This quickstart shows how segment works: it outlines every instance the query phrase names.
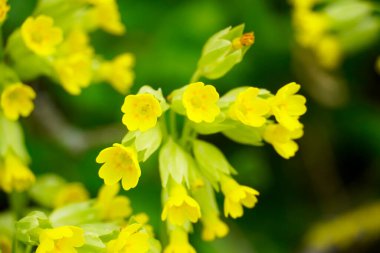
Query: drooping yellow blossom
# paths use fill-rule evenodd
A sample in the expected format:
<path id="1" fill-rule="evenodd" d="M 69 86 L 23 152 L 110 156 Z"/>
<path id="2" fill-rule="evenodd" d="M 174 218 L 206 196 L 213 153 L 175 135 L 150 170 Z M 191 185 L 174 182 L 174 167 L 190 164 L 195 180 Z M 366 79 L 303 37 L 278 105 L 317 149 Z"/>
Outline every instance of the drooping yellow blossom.
<path id="1" fill-rule="evenodd" d="M 229 230 L 228 226 L 219 218 L 217 214 L 215 215 L 207 215 L 204 217 L 202 217 L 203 230 L 202 231 L 202 239 L 206 241 L 211 241 L 218 237 L 219 238 L 225 237 L 228 234 Z"/>
<path id="2" fill-rule="evenodd" d="M 253 31 L 248 33 L 244 33 L 241 37 L 236 38 L 232 41 L 232 45 L 234 49 L 239 49 L 245 46 L 250 46 L 254 43 L 255 39 Z"/>
<path id="3" fill-rule="evenodd" d="M 33 89 L 29 86 L 25 85 L 21 83 L 16 83 L 6 87 L 3 91 L 1 95 L 1 107 L 6 117 L 11 120 L 17 120 L 21 116 L 26 117 L 34 110 L 34 105 L 32 101 L 36 96 L 36 94 Z"/>
<path id="4" fill-rule="evenodd" d="M 7 192 L 18 191 L 23 191 L 29 188 L 35 181 L 35 177 L 28 167 L 15 155 L 10 150 L 5 155 L 3 163 L 0 162 L 0 186 L 3 190 Z"/>
<path id="5" fill-rule="evenodd" d="M 112 185 L 103 185 L 100 190 L 94 207 L 98 208 L 100 217 L 102 220 L 111 221 L 127 218 L 132 213 L 132 209 L 130 205 L 130 200 L 125 196 L 117 196 L 118 192 L 119 192 L 120 188 L 119 184 Z"/>
<path id="6" fill-rule="evenodd" d="M 110 241 L 107 245 L 107 253 L 117 253 L 121 252 L 136 253 L 147 253 L 150 247 L 149 240 L 149 236 L 146 232 L 142 230 L 142 225 L 138 223 L 134 223 L 123 228 L 119 234 L 118 238 Z"/>
<path id="7" fill-rule="evenodd" d="M 7 14 L 10 8 L 8 4 L 7 5 L 7 0 L 0 0 L 0 24 L 4 22 L 7 16 Z"/>
<path id="8" fill-rule="evenodd" d="M 83 229 L 78 227 L 72 226 L 62 226 L 55 228 L 42 230 L 39 237 L 40 243 L 37 248 L 36 253 L 60 253 L 67 252 L 76 253 L 78 248 L 84 245 L 85 240 L 84 237 L 84 233 Z"/>
<path id="9" fill-rule="evenodd" d="M 321 38 L 321 39 L 317 44 L 315 48 L 315 53 L 317 58 L 320 65 L 327 69 L 333 69 L 337 67 L 340 63 L 342 58 L 342 50 L 341 46 L 339 42 L 335 37 L 331 36 L 325 36 Z"/>
<path id="10" fill-rule="evenodd" d="M 264 140 L 272 145 L 278 154 L 282 156 L 283 158 L 288 159 L 294 156 L 298 149 L 298 144 L 293 140 L 302 137 L 303 133 L 302 126 L 298 129 L 291 131 L 279 124 L 272 124 L 267 126 L 263 134 Z"/>
<path id="11" fill-rule="evenodd" d="M 93 9 L 90 12 L 90 18 L 95 25 L 95 26 L 99 27 L 109 33 L 117 35 L 121 35 L 125 33 L 125 28 L 121 21 L 121 19 L 116 1 L 114 0 L 110 0 L 106 1 L 91 1 L 94 5 Z"/>
<path id="12" fill-rule="evenodd" d="M 200 208 L 198 203 L 194 199 L 188 195 L 186 188 L 180 184 L 176 184 L 171 187 L 169 194 L 169 197 L 164 204 L 164 208 L 161 215 L 161 219 L 164 221 L 167 220 L 172 224 L 180 226 L 184 225 L 188 221 L 195 223 L 201 216 Z"/>
<path id="13" fill-rule="evenodd" d="M 164 253 L 196 253 L 195 249 L 192 247 L 188 240 L 188 236 L 187 232 L 180 227 L 176 227 L 171 231 L 170 232 L 170 242 L 168 246 L 164 249 Z"/>
<path id="14" fill-rule="evenodd" d="M 188 85 L 185 89 L 182 100 L 184 106 L 186 111 L 187 117 L 191 120 L 197 123 L 204 121 L 210 123 L 214 121 L 220 110 L 217 104 L 219 99 L 219 95 L 214 86 L 210 85 L 205 85 L 201 82 L 197 82 Z"/>
<path id="15" fill-rule="evenodd" d="M 56 46 L 63 40 L 62 34 L 62 30 L 58 27 L 54 26 L 54 21 L 50 16 L 41 15 L 35 18 L 31 17 L 27 18 L 21 27 L 21 33 L 23 40 L 25 44 L 30 50 L 39 55 L 43 56 L 47 56 L 53 54 L 56 50 Z"/>
<path id="16" fill-rule="evenodd" d="M 159 101 L 151 94 L 139 94 L 135 95 L 128 95 L 125 99 L 124 103 L 121 109 L 124 114 L 122 120 L 123 124 L 127 126 L 128 130 L 133 131 L 137 130 L 144 131 L 154 127 L 157 122 L 157 118 L 161 116 L 162 110 Z"/>
<path id="17" fill-rule="evenodd" d="M 230 216 L 235 219 L 243 215 L 243 206 L 249 208 L 253 208 L 257 202 L 257 197 L 259 194 L 259 192 L 247 186 L 239 185 L 236 181 L 229 177 L 224 176 L 221 181 L 221 187 L 222 191 L 225 196 L 224 205 L 224 214 L 226 217 Z"/>
<path id="18" fill-rule="evenodd" d="M 300 85 L 293 82 L 284 86 L 277 91 L 276 95 L 268 100 L 271 106 L 272 112 L 278 122 L 286 128 L 292 131 L 301 127 L 302 125 L 299 121 L 299 117 L 305 113 L 307 109 L 305 105 L 306 101 L 305 97 L 301 95 L 295 94 L 300 90 Z"/>
<path id="19" fill-rule="evenodd" d="M 70 183 L 65 185 L 59 190 L 54 199 L 54 203 L 53 203 L 55 208 L 61 207 L 71 203 L 76 203 L 88 200 L 89 198 L 89 194 L 85 187 L 80 183 Z"/>
<path id="20" fill-rule="evenodd" d="M 10 238 L 6 236 L 2 235 L 0 235 L 0 252 L 3 253 L 11 253 L 12 251 L 12 242 Z"/>
<path id="21" fill-rule="evenodd" d="M 104 183 L 107 185 L 112 185 L 117 184 L 121 179 L 122 185 L 124 190 L 128 190 L 137 186 L 138 181 L 141 174 L 141 170 L 137 159 L 137 155 L 135 150 L 131 147 L 126 147 L 120 144 L 114 144 L 113 146 L 102 150 L 97 157 L 96 160 L 97 163 L 105 163 L 100 167 L 99 174 L 100 178 L 104 179 Z"/>
<path id="22" fill-rule="evenodd" d="M 129 53 L 125 53 L 118 56 L 113 60 L 109 62 L 105 62 L 101 64 L 100 70 L 100 74 L 104 80 L 108 81 L 112 86 L 115 89 L 122 94 L 127 93 L 131 86 L 134 80 L 134 74 L 131 68 L 133 67 L 135 59 L 133 55 Z"/>
<path id="23" fill-rule="evenodd" d="M 270 109 L 269 105 L 265 99 L 258 97 L 259 91 L 261 91 L 257 88 L 250 87 L 245 90 L 238 95 L 235 102 L 230 108 L 229 113 L 232 118 L 238 120 L 244 124 L 250 126 L 255 127 L 259 127 L 263 125 L 266 121 L 265 115 L 269 113 Z"/>

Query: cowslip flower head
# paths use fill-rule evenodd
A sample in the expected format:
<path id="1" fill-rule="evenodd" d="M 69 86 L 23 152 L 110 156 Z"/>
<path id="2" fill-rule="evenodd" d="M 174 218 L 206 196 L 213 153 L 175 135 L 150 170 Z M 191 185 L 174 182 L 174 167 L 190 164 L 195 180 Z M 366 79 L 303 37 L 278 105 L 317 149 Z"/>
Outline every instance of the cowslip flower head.
<path id="1" fill-rule="evenodd" d="M 70 183 L 63 186 L 62 187 L 57 193 L 54 199 L 54 203 L 53 203 L 55 208 L 61 207 L 71 203 L 76 203 L 88 200 L 89 198 L 89 194 L 85 187 L 80 183 Z"/>
<path id="2" fill-rule="evenodd" d="M 235 219 L 241 217 L 243 214 L 243 206 L 249 208 L 253 208 L 257 202 L 257 197 L 259 194 L 259 192 L 249 187 L 240 185 L 234 180 L 228 177 L 223 177 L 221 181 L 221 187 L 222 191 L 225 196 L 224 205 L 224 214 L 226 217 L 230 216 Z"/>
<path id="3" fill-rule="evenodd" d="M 137 155 L 135 150 L 130 147 L 126 147 L 120 144 L 114 144 L 114 146 L 103 149 L 99 154 L 96 159 L 96 163 L 103 163 L 98 173 L 100 178 L 104 179 L 104 183 L 107 185 L 116 185 L 121 179 L 122 185 L 124 190 L 128 190 L 137 186 L 139 179 L 141 175 L 141 170 L 137 159 Z"/>
<path id="4" fill-rule="evenodd" d="M 179 227 L 175 227 L 171 232 L 170 230 L 170 242 L 168 246 L 164 249 L 164 253 L 196 253 L 195 249 L 192 247 L 188 240 L 188 235 L 186 231 Z"/>
<path id="5" fill-rule="evenodd" d="M 180 184 L 172 185 L 169 193 L 169 197 L 164 204 L 164 208 L 161 215 L 161 218 L 163 221 L 168 220 L 172 224 L 180 226 L 184 225 L 188 221 L 196 223 L 201 216 L 200 207 L 198 203 L 194 199 L 188 195 L 186 188 Z"/>
<path id="6" fill-rule="evenodd" d="M 36 96 L 36 94 L 33 89 L 29 86 L 25 85 L 21 83 L 16 83 L 6 87 L 3 91 L 1 95 L 1 106 L 5 116 L 11 120 L 17 120 L 21 116 L 26 117 L 30 115 L 34 108 L 34 105 L 32 101 Z"/>
<path id="7" fill-rule="evenodd" d="M 216 238 L 220 238 L 224 237 L 228 234 L 229 230 L 228 226 L 222 221 L 220 219 L 217 215 L 209 215 L 202 218 L 203 229 L 202 232 L 202 239 L 206 241 L 211 241 L 215 239 Z"/>
<path id="8" fill-rule="evenodd" d="M 159 102 L 157 98 L 151 94 L 139 94 L 135 95 L 128 95 L 125 99 L 124 103 L 121 109 L 124 114 L 122 121 L 124 125 L 126 125 L 129 131 L 134 131 L 136 130 L 145 131 L 154 127 L 157 123 L 157 118 L 160 117 L 162 113 L 162 109 Z"/>
<path id="9" fill-rule="evenodd" d="M 244 92 L 239 93 L 234 104 L 230 108 L 229 113 L 232 118 L 238 120 L 244 124 L 250 126 L 255 127 L 259 127 L 263 125 L 266 121 L 265 115 L 269 113 L 270 107 L 266 100 L 262 98 L 258 97 L 260 91 L 258 88 L 250 87 L 243 91 Z"/>
<path id="10" fill-rule="evenodd" d="M 10 10 L 10 6 L 7 4 L 7 0 L 0 0 L 0 24 L 4 22 L 7 16 L 8 11 Z"/>
<path id="11" fill-rule="evenodd" d="M 302 127 L 302 125 L 299 121 L 299 117 L 305 113 L 307 109 L 305 105 L 306 101 L 305 97 L 301 95 L 295 94 L 300 90 L 300 85 L 293 82 L 284 86 L 277 91 L 276 95 L 270 98 L 269 102 L 271 106 L 272 112 L 279 123 L 291 131 Z"/>
<path id="12" fill-rule="evenodd" d="M 21 34 L 24 42 L 27 47 L 32 51 L 38 55 L 43 56 L 47 56 L 53 54 L 56 50 L 56 46 L 63 40 L 62 31 L 59 27 L 54 26 L 54 21 L 50 16 L 41 15 L 35 18 L 31 17 L 27 18 L 21 27 Z"/>
<path id="13" fill-rule="evenodd" d="M 19 191 L 23 191 L 31 187 L 35 181 L 35 176 L 25 164 L 15 155 L 10 151 L 6 153 L 3 164 L 2 164 L 0 160 L 0 187 L 6 192 Z"/>
<path id="14" fill-rule="evenodd" d="M 267 142 L 271 144 L 279 155 L 286 159 L 288 159 L 294 156 L 298 149 L 298 144 L 293 140 L 296 139 L 301 138 L 303 134 L 302 126 L 301 124 L 301 128 L 291 131 L 279 124 L 272 124 L 267 126 L 263 134 L 263 139 Z"/>
<path id="15" fill-rule="evenodd" d="M 122 94 L 127 93 L 131 86 L 134 80 L 134 74 L 131 68 L 133 67 L 135 59 L 133 55 L 129 53 L 125 53 L 118 56 L 110 62 L 105 62 L 101 64 L 100 71 L 100 75 L 111 84 L 113 88 Z"/>
<path id="16" fill-rule="evenodd" d="M 221 112 L 217 104 L 219 99 L 219 95 L 214 86 L 210 85 L 206 85 L 201 82 L 197 82 L 188 85 L 185 89 L 183 94 L 182 101 L 185 108 L 187 117 L 192 121 L 199 123 L 203 121 L 209 123 L 213 122 L 218 114 Z"/>
<path id="17" fill-rule="evenodd" d="M 118 238 L 110 241 L 107 245 L 107 253 L 123 252 L 134 253 L 145 253 L 149 251 L 150 247 L 149 241 L 150 237 L 146 232 L 142 230 L 142 225 L 138 223 L 134 223 L 123 228 L 119 234 Z"/>
<path id="18" fill-rule="evenodd" d="M 84 233 L 83 229 L 78 227 L 72 226 L 63 226 L 55 228 L 42 230 L 39 237 L 40 243 L 37 248 L 36 253 L 47 253 L 70 252 L 74 253 L 78 252 L 76 248 L 83 246 L 85 241 L 84 237 Z"/>
<path id="19" fill-rule="evenodd" d="M 102 220 L 112 221 L 116 220 L 123 219 L 131 215 L 132 211 L 130 204 L 130 200 L 125 196 L 117 196 L 118 192 L 119 192 L 120 188 L 119 184 L 115 184 L 113 185 L 103 185 L 100 190 L 96 201 L 94 206 L 99 209 L 99 215 Z"/>

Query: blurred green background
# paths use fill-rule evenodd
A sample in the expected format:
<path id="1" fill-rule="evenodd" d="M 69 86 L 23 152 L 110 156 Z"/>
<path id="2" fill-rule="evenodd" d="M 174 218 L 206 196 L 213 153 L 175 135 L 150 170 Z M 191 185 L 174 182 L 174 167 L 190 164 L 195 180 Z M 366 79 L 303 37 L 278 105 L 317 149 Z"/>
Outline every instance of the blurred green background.
<path id="1" fill-rule="evenodd" d="M 200 238 L 200 226 L 196 225 L 191 240 L 199 252 L 249 252 L 272 253 L 308 252 L 304 241 L 306 233 L 317 223 L 380 200 L 380 76 L 375 72 L 374 65 L 376 58 L 380 53 L 380 41 L 354 55 L 347 56 L 341 69 L 337 72 L 319 73 L 307 77 L 309 66 L 305 65 L 294 41 L 291 19 L 291 7 L 286 1 L 278 0 L 239 1 L 203 0 L 159 0 L 161 1 L 141 0 L 137 1 L 119 1 L 119 7 L 128 32 L 125 36 L 117 37 L 101 32 L 91 34 L 92 42 L 98 53 L 109 59 L 122 52 L 132 52 L 136 57 L 134 93 L 141 85 L 148 84 L 156 88 L 161 87 L 166 95 L 173 89 L 187 84 L 195 68 L 204 42 L 214 33 L 230 25 L 246 24 L 246 31 L 255 31 L 256 41 L 246 55 L 244 60 L 223 78 L 215 81 L 203 80 L 216 86 L 220 94 L 236 86 L 249 85 L 265 88 L 274 92 L 288 82 L 295 81 L 302 85 L 301 93 L 307 98 L 308 113 L 302 117 L 305 134 L 299 143 L 300 149 L 295 158 L 284 160 L 268 145 L 261 147 L 248 147 L 235 144 L 220 135 L 204 137 L 221 147 L 231 163 L 239 172 L 237 178 L 240 183 L 254 187 L 261 192 L 258 205 L 252 210 L 246 210 L 243 218 L 236 220 L 226 220 L 231 230 L 227 238 L 210 243 L 202 242 Z M 31 167 L 37 174 L 52 172 L 62 175 L 70 181 L 82 181 L 94 197 L 102 182 L 97 173 L 99 166 L 94 160 L 100 150 L 121 139 L 126 130 L 122 125 L 120 108 L 125 98 L 107 85 L 94 85 L 84 90 L 80 96 L 70 96 L 61 87 L 41 78 L 34 84 L 38 91 L 47 93 L 69 124 L 85 132 L 110 125 L 116 125 L 116 133 L 101 136 L 105 141 L 100 145 L 93 145 L 88 149 L 71 151 L 44 131 L 33 117 L 22 120 L 26 133 L 26 143 L 33 161 Z M 131 198 L 134 210 L 148 213 L 159 237 L 164 230 L 160 222 L 160 184 L 156 157 L 152 157 L 142 167 L 143 172 L 138 187 L 125 194 Z M 35 1 L 14 1 L 9 1 L 12 8 L 4 30 L 7 35 L 24 20 L 32 11 Z M 380 233 L 375 238 L 352 246 L 345 250 L 327 252 L 380 252 Z M 330 76 L 334 81 L 331 89 L 327 88 L 321 74 Z M 219 194 L 218 199 L 221 205 L 223 200 Z"/>

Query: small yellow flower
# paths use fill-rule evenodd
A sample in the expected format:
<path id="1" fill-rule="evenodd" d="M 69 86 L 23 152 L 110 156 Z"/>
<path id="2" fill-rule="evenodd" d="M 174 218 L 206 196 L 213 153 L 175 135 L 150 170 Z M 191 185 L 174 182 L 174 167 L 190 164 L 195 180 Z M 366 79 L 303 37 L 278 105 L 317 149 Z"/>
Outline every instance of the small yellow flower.
<path id="1" fill-rule="evenodd" d="M 161 116 L 162 110 L 159 101 L 151 94 L 139 94 L 135 95 L 128 95 L 125 99 L 124 103 L 121 109 L 124 114 L 122 120 L 123 124 L 127 126 L 128 130 L 133 131 L 137 130 L 144 131 L 154 127 L 157 122 L 157 118 Z"/>
<path id="2" fill-rule="evenodd" d="M 8 10 L 9 12 L 10 7 L 7 3 L 7 0 L 0 0 L 0 24 L 4 22 L 7 16 Z"/>
<path id="3" fill-rule="evenodd" d="M 6 87 L 3 91 L 1 95 L 1 106 L 6 117 L 11 120 L 17 120 L 21 116 L 26 117 L 34 110 L 34 105 L 32 101 L 36 96 L 36 94 L 33 89 L 29 86 L 25 85 L 21 83 L 16 83 Z"/>
<path id="4" fill-rule="evenodd" d="M 210 123 L 214 121 L 220 110 L 217 104 L 219 99 L 219 95 L 214 86 L 210 85 L 205 85 L 201 82 L 197 82 L 188 85 L 184 91 L 182 101 L 184 106 L 186 110 L 187 117 L 191 120 L 197 123 L 204 121 Z"/>
<path id="5" fill-rule="evenodd" d="M 142 230 L 142 225 L 137 223 L 129 225 L 121 230 L 117 239 L 110 241 L 107 245 L 107 253 L 116 253 L 120 252 L 137 253 L 145 253 L 149 251 L 150 247 L 149 241 L 150 237 L 146 232 Z"/>
<path id="6" fill-rule="evenodd" d="M 127 93 L 131 86 L 134 80 L 134 74 L 131 68 L 133 67 L 134 63 L 134 57 L 131 53 L 126 53 L 116 57 L 115 59 L 110 62 L 105 62 L 101 64 L 100 71 L 101 75 L 103 79 L 107 80 L 112 86 L 115 89 L 122 94 Z"/>
<path id="7" fill-rule="evenodd" d="M 90 17 L 95 25 L 112 34 L 121 35 L 125 33 L 125 28 L 121 21 L 121 19 L 116 1 L 114 0 L 107 1 L 92 1 L 94 6 L 90 13 Z"/>
<path id="8" fill-rule="evenodd" d="M 113 146 L 105 149 L 100 152 L 96 159 L 96 163 L 104 163 L 99 170 L 99 174 L 100 178 L 104 179 L 104 183 L 107 185 L 112 185 L 117 184 L 119 180 L 122 180 L 122 185 L 124 190 L 128 190 L 137 186 L 138 181 L 141 174 L 141 170 L 137 159 L 137 155 L 135 150 L 130 147 L 126 147 L 120 144 L 114 144 Z"/>
<path id="9" fill-rule="evenodd" d="M 176 184 L 171 187 L 169 194 L 169 198 L 166 201 L 161 216 L 162 221 L 168 220 L 172 224 L 180 226 L 184 225 L 186 221 L 190 221 L 196 223 L 201 216 L 200 208 L 198 203 L 192 198 L 187 194 L 187 191 L 184 186 L 179 184 Z"/>
<path id="10" fill-rule="evenodd" d="M 265 115 L 269 113 L 270 107 L 266 100 L 262 98 L 258 97 L 260 89 L 251 87 L 238 94 L 237 98 L 233 105 L 230 108 L 229 112 L 231 117 L 242 122 L 243 124 L 254 127 L 259 127 L 263 125 L 266 121 Z"/>
<path id="11" fill-rule="evenodd" d="M 17 191 L 23 191 L 31 187 L 31 186 L 35 181 L 35 177 L 28 167 L 15 155 L 10 151 L 6 153 L 3 164 L 2 164 L 0 160 L 0 186 L 4 191 L 8 192 Z"/>
<path id="12" fill-rule="evenodd" d="M 259 194 L 259 192 L 249 187 L 240 185 L 234 180 L 228 177 L 223 177 L 221 181 L 221 187 L 222 191 L 225 196 L 224 205 L 224 214 L 227 218 L 229 214 L 233 219 L 241 217 L 243 214 L 243 206 L 249 208 L 253 208 L 257 202 L 257 197 Z"/>
<path id="13" fill-rule="evenodd" d="M 278 122 L 286 128 L 292 131 L 301 127 L 302 125 L 299 121 L 299 116 L 303 115 L 307 110 L 305 105 L 306 101 L 305 97 L 301 95 L 296 94 L 300 88 L 300 85 L 293 82 L 286 85 L 279 89 L 275 96 L 269 99 L 269 103 L 271 104 L 272 112 Z"/>
<path id="14" fill-rule="evenodd" d="M 196 253 L 195 249 L 191 246 L 188 240 L 188 235 L 186 231 L 179 227 L 175 227 L 171 232 L 170 230 L 170 241 L 169 245 L 165 248 L 164 253 Z"/>
<path id="15" fill-rule="evenodd" d="M 281 125 L 277 124 L 272 124 L 267 126 L 263 134 L 264 140 L 272 145 L 278 154 L 282 156 L 283 158 L 288 159 L 294 156 L 298 149 L 297 143 L 292 140 L 302 137 L 303 133 L 302 126 L 301 124 L 301 128 L 291 131 L 287 129 Z"/>
<path id="16" fill-rule="evenodd" d="M 12 251 L 12 242 L 10 238 L 6 236 L 2 235 L 0 235 L 0 252 L 5 253 L 11 253 Z"/>
<path id="17" fill-rule="evenodd" d="M 296 29 L 296 36 L 297 42 L 301 45 L 305 47 L 313 47 L 322 37 L 326 32 L 328 28 L 329 24 L 329 19 L 325 15 L 318 13 L 312 11 L 307 9 L 297 9 L 294 14 L 294 25 Z"/>
<path id="18" fill-rule="evenodd" d="M 54 207 L 56 208 L 64 206 L 71 203 L 76 203 L 88 200 L 89 198 L 89 194 L 85 187 L 80 183 L 70 183 L 63 186 L 62 187 L 57 193 L 54 200 Z"/>
<path id="19" fill-rule="evenodd" d="M 317 58 L 320 65 L 327 69 L 333 69 L 337 67 L 340 63 L 342 58 L 342 50 L 341 46 L 339 42 L 336 37 L 330 36 L 325 36 L 321 38 L 321 39 L 317 44 L 315 48 L 315 53 Z"/>
<path id="20" fill-rule="evenodd" d="M 54 21 L 50 16 L 41 15 L 35 18 L 31 17 L 27 18 L 21 27 L 21 34 L 25 44 L 30 50 L 39 55 L 43 56 L 47 56 L 52 54 L 56 51 L 56 47 L 62 40 L 62 30 L 58 27 L 54 26 Z"/>
<path id="21" fill-rule="evenodd" d="M 132 213 L 132 209 L 130 205 L 130 200 L 125 196 L 117 196 L 118 192 L 119 192 L 120 188 L 119 184 L 112 185 L 103 185 L 98 194 L 98 196 L 94 206 L 99 209 L 99 213 L 102 220 L 113 221 L 126 218 Z"/>
<path id="22" fill-rule="evenodd" d="M 37 248 L 36 253 L 60 253 L 67 252 L 74 253 L 78 252 L 76 248 L 83 246 L 85 241 L 84 236 L 84 232 L 81 228 L 73 226 L 62 226 L 55 228 L 42 230 L 39 237 L 40 243 Z"/>
<path id="23" fill-rule="evenodd" d="M 211 241 L 215 239 L 216 237 L 220 238 L 224 237 L 228 234 L 229 230 L 228 226 L 222 221 L 219 219 L 218 215 L 208 215 L 204 217 L 202 217 L 203 228 L 202 233 L 202 239 L 206 241 Z"/>

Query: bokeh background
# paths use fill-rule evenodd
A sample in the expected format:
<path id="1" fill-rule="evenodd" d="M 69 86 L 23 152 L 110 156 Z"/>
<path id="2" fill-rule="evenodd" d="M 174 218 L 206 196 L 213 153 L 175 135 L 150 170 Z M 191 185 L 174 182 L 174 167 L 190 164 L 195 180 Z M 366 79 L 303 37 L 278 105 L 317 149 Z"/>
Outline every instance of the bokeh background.
<path id="1" fill-rule="evenodd" d="M 285 161 L 268 145 L 261 147 L 249 147 L 235 144 L 221 135 L 204 137 L 221 147 L 231 163 L 239 172 L 237 181 L 260 190 L 259 203 L 253 210 L 245 210 L 245 216 L 237 220 L 226 219 L 231 231 L 227 237 L 211 243 L 202 242 L 200 238 L 200 226 L 196 225 L 191 241 L 200 253 L 229 252 L 289 253 L 294 252 L 315 252 L 308 235 L 323 221 L 331 225 L 330 244 L 326 252 L 350 252 L 371 253 L 380 252 L 380 225 L 373 229 L 370 238 L 364 229 L 355 236 L 341 239 L 348 245 L 342 247 L 334 241 L 334 233 L 344 236 L 350 222 L 337 223 L 335 227 L 330 223 L 356 210 L 365 210 L 370 205 L 380 204 L 380 76 L 374 69 L 376 59 L 380 52 L 380 40 L 357 53 L 345 57 L 343 64 L 337 71 L 327 72 L 319 68 L 314 72 L 316 62 L 309 58 L 295 43 L 291 19 L 291 6 L 284 0 L 231 1 L 213 0 L 149 0 L 129 1 L 119 0 L 119 7 L 128 32 L 120 38 L 100 31 L 92 34 L 91 39 L 97 51 L 110 59 L 117 54 L 127 51 L 136 55 L 134 92 L 142 85 L 148 84 L 156 88 L 161 87 L 166 96 L 174 89 L 187 84 L 195 68 L 204 42 L 214 33 L 230 25 L 246 24 L 246 30 L 255 32 L 256 41 L 246 55 L 244 60 L 223 78 L 215 81 L 203 80 L 216 86 L 221 95 L 235 86 L 250 85 L 265 88 L 274 92 L 288 82 L 295 81 L 302 85 L 301 93 L 307 98 L 308 113 L 302 118 L 305 134 L 299 142 L 300 150 L 295 157 Z M 54 172 L 71 181 L 82 181 L 94 197 L 102 183 L 96 174 L 100 166 L 94 162 L 99 150 L 121 140 L 126 131 L 121 122 L 122 114 L 120 108 L 125 98 L 107 85 L 94 85 L 84 90 L 80 96 L 70 96 L 61 87 L 41 78 L 33 84 L 41 95 L 37 100 L 37 108 L 30 118 L 22 120 L 26 133 L 26 143 L 33 161 L 30 168 L 37 174 Z M 148 212 L 159 239 L 164 229 L 160 222 L 160 184 L 156 157 L 152 157 L 142 165 L 143 173 L 138 187 L 124 194 L 131 198 L 134 210 Z M 8 21 L 3 28 L 7 35 L 30 14 L 35 4 L 34 0 L 22 1 L 10 0 L 11 10 Z M 373 224 L 380 223 L 380 208 L 379 213 L 367 216 L 366 222 Z M 218 196 L 218 202 L 222 204 L 222 196 Z M 2 203 L 6 196 L 1 195 Z"/>

